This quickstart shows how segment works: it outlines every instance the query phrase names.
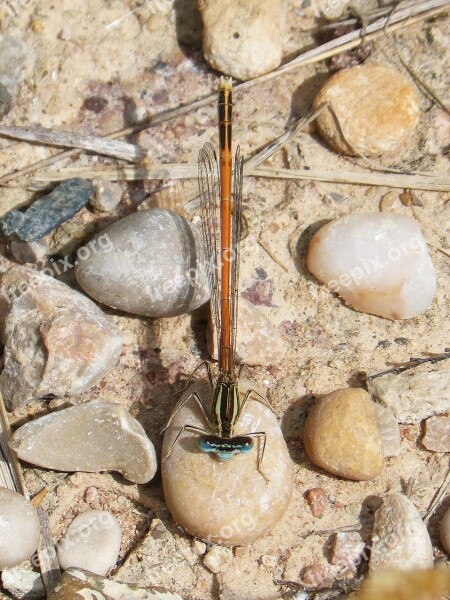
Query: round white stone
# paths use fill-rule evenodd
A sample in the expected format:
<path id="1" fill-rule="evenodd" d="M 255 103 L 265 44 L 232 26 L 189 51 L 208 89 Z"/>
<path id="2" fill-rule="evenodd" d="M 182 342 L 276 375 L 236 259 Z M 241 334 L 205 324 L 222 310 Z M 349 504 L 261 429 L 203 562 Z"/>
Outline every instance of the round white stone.
<path id="1" fill-rule="evenodd" d="M 40 523 L 36 511 L 28 500 L 20 494 L 7 488 L 0 487 L 0 570 L 10 567 L 16 566 L 25 560 L 29 559 L 38 547 L 40 536 Z"/>
<path id="2" fill-rule="evenodd" d="M 353 214 L 334 220 L 323 227 L 313 236 L 308 250 L 307 265 L 310 272 L 333 291 L 338 293 L 344 301 L 356 310 L 391 319 L 409 319 L 421 314 L 429 308 L 434 298 L 436 289 L 436 280 L 435 271 L 427 250 L 426 243 L 418 224 L 413 218 L 396 214 L 374 213 L 372 214 Z"/>
<path id="3" fill-rule="evenodd" d="M 199 229 L 178 214 L 166 209 L 151 209 L 132 214 L 118 221 L 104 230 L 78 251 L 79 260 L 76 269 L 76 275 L 79 285 L 92 297 L 104 304 L 130 313 L 157 318 L 174 316 L 191 311 L 205 303 L 209 297 L 204 246 Z"/>
<path id="4" fill-rule="evenodd" d="M 119 554 L 121 542 L 121 527 L 116 518 L 109 512 L 97 510 L 89 510 L 75 517 L 64 534 L 57 548 L 58 561 L 64 570 L 73 567 L 84 569 L 96 574 L 104 576 L 115 564 Z"/>

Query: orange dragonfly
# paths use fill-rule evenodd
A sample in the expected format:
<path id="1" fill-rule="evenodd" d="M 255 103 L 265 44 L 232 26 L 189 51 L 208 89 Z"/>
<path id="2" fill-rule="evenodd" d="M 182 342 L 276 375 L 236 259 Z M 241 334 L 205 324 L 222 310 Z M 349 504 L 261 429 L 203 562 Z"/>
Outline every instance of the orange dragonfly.
<path id="1" fill-rule="evenodd" d="M 252 398 L 263 403 L 271 409 L 269 402 L 255 390 L 248 389 L 241 401 L 239 386 L 240 367 L 236 365 L 236 344 L 238 301 L 239 249 L 241 226 L 243 163 L 239 147 L 236 151 L 233 170 L 232 145 L 232 87 L 231 78 L 220 77 L 218 103 L 219 129 L 219 162 L 212 144 L 208 143 L 199 151 L 199 184 L 201 201 L 203 237 L 210 262 L 211 309 L 212 317 L 218 336 L 218 375 L 213 377 L 210 364 L 205 362 L 197 367 L 206 366 L 211 393 L 211 402 L 209 415 L 197 392 L 191 393 L 181 402 L 172 414 L 165 428 L 169 427 L 173 418 L 183 405 L 192 400 L 197 401 L 210 431 L 187 424 L 181 427 L 164 459 L 169 457 L 173 448 L 185 430 L 199 434 L 198 447 L 202 452 L 215 454 L 220 460 L 230 460 L 235 454 L 251 452 L 256 438 L 260 441 L 257 463 L 258 470 L 265 477 L 260 469 L 263 459 L 266 442 L 266 432 L 250 432 L 243 435 L 234 435 L 234 431 L 247 401 Z"/>

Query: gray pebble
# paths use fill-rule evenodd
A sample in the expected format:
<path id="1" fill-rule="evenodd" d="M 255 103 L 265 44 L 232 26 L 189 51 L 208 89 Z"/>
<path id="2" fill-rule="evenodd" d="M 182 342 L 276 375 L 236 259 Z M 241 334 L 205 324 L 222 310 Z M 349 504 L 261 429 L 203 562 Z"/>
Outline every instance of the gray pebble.
<path id="1" fill-rule="evenodd" d="M 31 66 L 34 61 L 34 53 L 32 48 L 27 44 L 21 40 L 8 35 L 0 35 L 0 82 L 7 90 L 11 95 L 15 95 L 19 84 L 23 78 L 24 71 L 27 67 Z"/>
<path id="2" fill-rule="evenodd" d="M 17 210 L 12 210 L 5 215 L 0 222 L 4 234 L 8 236 L 15 232 L 22 241 L 32 242 L 38 240 L 69 219 L 78 212 L 87 204 L 92 188 L 91 182 L 78 178 L 74 178 L 64 181 L 49 194 L 36 201 L 23 213 Z"/>
<path id="3" fill-rule="evenodd" d="M 179 315 L 194 310 L 209 299 L 209 288 L 207 280 L 205 251 L 200 231 L 185 219 L 174 212 L 164 209 L 152 209 L 132 214 L 120 220 L 104 230 L 83 248 L 87 249 L 87 257 L 76 267 L 76 275 L 79 285 L 92 297 L 104 304 L 127 312 L 156 318 Z M 98 243 L 100 237 L 109 244 Z"/>

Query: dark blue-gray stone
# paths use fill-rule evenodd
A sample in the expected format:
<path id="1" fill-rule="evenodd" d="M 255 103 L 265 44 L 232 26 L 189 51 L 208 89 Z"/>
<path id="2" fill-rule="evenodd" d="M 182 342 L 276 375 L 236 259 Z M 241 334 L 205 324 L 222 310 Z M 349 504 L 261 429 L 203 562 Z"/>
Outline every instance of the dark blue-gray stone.
<path id="1" fill-rule="evenodd" d="M 88 202 L 92 188 L 92 182 L 79 178 L 67 179 L 59 185 L 49 194 L 36 201 L 23 213 L 17 210 L 10 211 L 0 220 L 0 225 L 4 234 L 8 236 L 15 232 L 22 241 L 31 242 L 44 237 L 58 226 L 68 220 L 83 208 Z"/>

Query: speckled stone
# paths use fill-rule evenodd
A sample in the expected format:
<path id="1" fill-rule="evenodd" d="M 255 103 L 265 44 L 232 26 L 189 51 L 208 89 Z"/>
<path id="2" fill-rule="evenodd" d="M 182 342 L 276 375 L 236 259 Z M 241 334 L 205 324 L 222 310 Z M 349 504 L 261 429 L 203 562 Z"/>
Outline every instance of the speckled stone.
<path id="1" fill-rule="evenodd" d="M 101 235 L 109 237 L 110 245 L 94 253 L 90 252 L 86 259 L 79 263 L 76 269 L 76 277 L 81 287 L 91 296 L 102 303 L 127 312 L 156 318 L 174 316 L 192 311 L 207 301 L 209 297 L 204 246 L 200 231 L 185 219 L 170 210 L 162 209 L 151 209 L 129 215 L 102 231 Z M 97 237 L 88 244 L 96 244 Z"/>
<path id="2" fill-rule="evenodd" d="M 369 573 L 372 574 L 379 571 L 400 570 L 410 571 L 431 568 L 433 564 L 433 549 L 427 528 L 414 504 L 405 496 L 399 493 L 385 495 L 382 505 L 375 514 L 369 565 Z"/>
<path id="3" fill-rule="evenodd" d="M 0 337 L 4 347 L 4 367 L 0 377 L 0 390 L 8 406 L 13 409 L 28 401 L 49 395 L 62 396 L 75 396 L 87 390 L 101 379 L 118 361 L 122 348 L 122 334 L 112 321 L 89 299 L 48 275 L 23 267 L 14 267 L 5 272 L 0 278 Z"/>
<path id="4" fill-rule="evenodd" d="M 326 102 L 330 106 L 320 114 L 316 121 L 320 134 L 331 147 L 340 153 L 352 155 L 374 156 L 384 154 L 390 154 L 406 148 L 410 145 L 418 123 L 420 114 L 420 106 L 418 94 L 412 84 L 400 73 L 389 66 L 371 63 L 367 63 L 339 71 L 322 86 L 313 103 L 313 111 Z"/>
<path id="5" fill-rule="evenodd" d="M 97 400 L 56 411 L 24 424 L 15 431 L 9 444 L 20 459 L 45 468 L 68 472 L 78 471 L 97 472 L 109 470 L 118 471 L 129 481 L 142 484 L 151 480 L 155 474 L 157 466 L 154 447 L 139 422 L 121 405 Z"/>
<path id="6" fill-rule="evenodd" d="M 64 572 L 60 581 L 52 593 L 49 595 L 48 600 L 75 600 L 73 599 L 96 600 L 183 600 L 180 595 L 165 588 L 156 586 L 140 587 L 136 585 L 118 582 L 111 579 L 102 577 L 81 569 L 75 568 L 71 568 Z"/>
<path id="7" fill-rule="evenodd" d="M 106 575 L 116 563 L 120 550 L 122 534 L 120 524 L 112 514 L 106 511 L 96 510 L 88 510 L 76 516 L 67 529 L 57 547 L 57 554 L 60 565 L 64 570 L 73 567 L 84 569 L 98 575 Z"/>
<path id="8" fill-rule="evenodd" d="M 92 182 L 78 178 L 74 178 L 63 181 L 49 194 L 37 200 L 24 212 L 13 210 L 7 213 L 0 221 L 3 233 L 8 236 L 14 233 L 23 241 L 32 242 L 44 237 L 62 223 L 68 220 L 78 212 L 87 204 L 92 188 Z"/>
<path id="9" fill-rule="evenodd" d="M 436 452 L 450 453 L 450 414 L 431 417 L 425 421 L 425 434 L 422 440 L 422 444 L 429 450 Z"/>
<path id="10" fill-rule="evenodd" d="M 123 191 L 121 184 L 98 178 L 93 180 L 92 179 L 93 192 L 90 198 L 90 203 L 93 208 L 98 211 L 107 212 L 114 210 L 120 202 L 122 197 Z"/>
<path id="11" fill-rule="evenodd" d="M 436 371 L 421 371 L 417 369 L 412 369 L 399 374 L 387 374 L 367 381 L 368 390 L 372 398 L 383 405 L 390 408 L 400 423 L 417 423 L 435 414 L 444 413 L 450 410 L 450 369 L 442 368 Z"/>
<path id="12" fill-rule="evenodd" d="M 7 90 L 9 94 L 13 95 L 17 92 L 18 86 L 22 79 L 27 68 L 31 67 L 34 61 L 34 52 L 31 46 L 22 40 L 8 35 L 0 34 L 0 82 Z"/>
<path id="13" fill-rule="evenodd" d="M 303 439 L 306 451 L 313 462 L 320 467 L 329 472 L 348 479 L 359 480 L 370 480 L 379 475 L 383 467 L 384 457 L 383 448 L 375 408 L 367 392 L 361 389 L 344 388 L 335 391 L 322 398 L 311 409 L 306 420 Z"/>
<path id="14" fill-rule="evenodd" d="M 307 268 L 321 282 L 325 284 L 355 310 L 395 320 L 413 318 L 427 310 L 432 304 L 436 289 L 436 277 L 434 268 L 428 253 L 426 243 L 418 223 L 413 218 L 396 214 L 376 213 L 346 215 L 323 226 L 313 237 L 308 248 Z"/>
<path id="15" fill-rule="evenodd" d="M 36 511 L 28 500 L 20 494 L 7 488 L 0 487 L 0 571 L 7 567 L 13 567 L 30 558 L 37 548 L 39 543 L 40 535 L 40 522 Z"/>
<path id="16" fill-rule="evenodd" d="M 199 4 L 204 26 L 203 31 L 203 50 L 205 58 L 213 68 L 227 75 L 244 80 L 253 78 L 273 70 L 280 64 L 282 56 L 282 48 L 283 34 L 286 13 L 284 0 L 247 0 L 243 2 L 236 0 L 230 0 L 226 2 L 219 0 L 201 0 Z"/>
<path id="17" fill-rule="evenodd" d="M 197 404 L 191 401 L 185 404 L 175 416 L 164 437 L 162 453 L 162 474 L 164 493 L 168 507 L 175 521 L 189 533 L 203 540 L 227 546 L 246 545 L 261 537 L 274 526 L 287 509 L 291 495 L 293 482 L 292 463 L 277 419 L 269 408 L 257 401 L 248 401 L 234 435 L 244 435 L 251 432 L 264 431 L 268 437 L 261 469 L 268 480 L 257 470 L 258 441 L 249 453 L 236 455 L 227 461 L 219 461 L 215 456 L 201 452 L 197 446 L 198 435 L 186 431 L 175 445 L 169 457 L 165 458 L 180 428 L 186 424 L 203 428 L 207 426 Z M 186 396 L 196 389 L 207 406 L 210 401 L 209 389 L 205 382 L 198 382 L 185 392 Z M 249 382 L 242 381 L 241 394 L 249 387 Z"/>

